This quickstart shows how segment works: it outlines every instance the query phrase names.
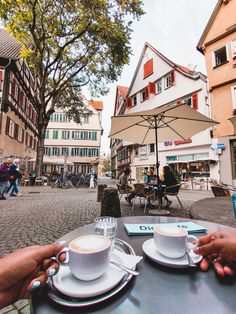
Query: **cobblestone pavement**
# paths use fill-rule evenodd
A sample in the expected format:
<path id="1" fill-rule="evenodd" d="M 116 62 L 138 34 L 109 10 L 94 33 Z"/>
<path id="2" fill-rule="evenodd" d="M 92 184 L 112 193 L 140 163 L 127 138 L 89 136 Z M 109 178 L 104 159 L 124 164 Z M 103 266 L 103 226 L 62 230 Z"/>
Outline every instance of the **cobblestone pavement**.
<path id="1" fill-rule="evenodd" d="M 21 187 L 22 197 L 10 197 L 5 201 L 0 201 L 0 257 L 15 250 L 29 245 L 38 244 L 46 244 L 55 241 L 56 239 L 78 227 L 92 222 L 95 217 L 100 215 L 100 209 L 101 205 L 96 201 L 97 197 L 96 190 L 91 190 L 83 188 L 77 189 L 53 189 L 49 186 L 35 186 L 31 187 Z M 189 209 L 193 201 L 212 196 L 211 191 L 180 191 L 180 198 L 186 210 L 185 217 L 189 217 Z M 28 301 L 21 301 L 0 311 L 0 314 L 15 314 L 19 313 L 23 314 L 30 313 L 30 307 Z M 143 208 L 140 208 L 138 201 L 133 214 L 129 206 L 122 196 L 121 207 L 122 216 L 139 215 L 143 215 Z M 172 217 L 180 214 L 180 208 L 177 200 L 173 199 L 173 203 L 170 209 Z M 99 183 L 105 183 L 109 186 L 115 186 L 115 181 L 110 179 L 100 181 Z"/>

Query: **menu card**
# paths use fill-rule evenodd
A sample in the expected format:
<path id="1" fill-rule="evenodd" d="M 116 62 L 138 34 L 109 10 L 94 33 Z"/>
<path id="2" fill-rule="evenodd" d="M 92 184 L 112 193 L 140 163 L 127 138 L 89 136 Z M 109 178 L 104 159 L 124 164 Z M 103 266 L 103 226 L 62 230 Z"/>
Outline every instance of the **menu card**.
<path id="1" fill-rule="evenodd" d="M 187 229 L 187 230 L 189 234 L 194 233 L 203 233 L 208 232 L 206 228 L 200 225 L 193 222 L 175 222 L 173 223 L 168 223 L 148 224 L 124 224 L 125 229 L 128 234 L 128 235 L 132 236 L 133 235 L 149 235 L 153 234 L 153 229 L 155 226 L 162 225 L 170 226 L 179 227 Z"/>

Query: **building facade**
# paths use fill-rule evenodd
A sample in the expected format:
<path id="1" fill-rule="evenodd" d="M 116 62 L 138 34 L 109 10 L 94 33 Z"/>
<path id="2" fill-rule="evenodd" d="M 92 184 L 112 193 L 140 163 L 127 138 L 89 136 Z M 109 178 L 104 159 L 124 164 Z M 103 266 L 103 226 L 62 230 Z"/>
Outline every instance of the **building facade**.
<path id="1" fill-rule="evenodd" d="M 234 129 L 231 123 L 228 119 L 236 114 L 236 23 L 236 0 L 219 0 L 198 43 L 197 48 L 205 57 L 209 86 L 211 106 L 211 114 L 212 118 L 221 123 L 213 128 L 213 135 L 215 139 L 215 148 L 220 147 L 220 159 L 218 171 L 220 176 L 220 181 L 230 184 L 236 184 L 236 137 L 234 133 Z"/>
<path id="2" fill-rule="evenodd" d="M 91 168 L 97 166 L 99 162 L 100 151 L 102 130 L 101 121 L 101 115 L 103 107 L 103 103 L 100 101 L 89 101 L 84 98 L 84 102 L 86 107 L 90 113 L 85 115 L 82 120 L 82 125 L 68 119 L 66 112 L 58 109 L 52 114 L 46 131 L 45 138 L 44 172 L 50 172 L 55 171 L 60 173 L 64 170 L 65 165 L 68 171 L 76 174 L 78 173 L 82 173 L 86 174 L 90 172 Z"/>
<path id="3" fill-rule="evenodd" d="M 2 29 L 0 31 L 0 160 L 6 157 L 18 157 L 24 162 L 26 167 L 28 167 L 28 159 L 35 157 L 38 139 L 37 136 L 38 133 L 37 128 L 37 111 L 33 101 L 34 89 L 34 79 L 26 62 L 20 58 L 20 53 L 21 45 L 6 31 Z"/>
<path id="4" fill-rule="evenodd" d="M 131 162 L 131 159 L 132 145 L 128 145 L 125 141 L 116 139 L 111 139 L 110 143 L 111 153 L 111 161 L 112 177 L 114 178 L 118 178 L 125 168 L 130 166 Z M 114 116 L 119 115 L 123 115 L 126 109 L 126 99 L 128 91 L 128 87 L 121 86 L 117 86 L 116 93 L 114 112 Z"/>
<path id="5" fill-rule="evenodd" d="M 176 103 L 176 104 L 184 102 L 194 109 L 207 116 L 211 115 L 210 114 L 206 77 L 199 72 L 179 65 L 171 61 L 149 44 L 145 43 L 137 66 L 127 94 L 126 105 L 124 114 L 129 113 L 137 112 L 158 107 L 162 105 Z M 179 172 L 183 179 L 192 178 L 200 179 L 217 178 L 217 170 L 218 157 L 211 148 L 212 142 L 210 128 L 200 133 L 185 141 L 170 141 L 166 137 L 166 142 L 158 144 L 160 168 L 167 164 L 171 165 L 173 169 Z M 142 146 L 134 145 L 130 154 L 131 162 L 132 177 L 141 181 L 144 179 L 144 174 L 151 168 L 155 167 L 155 144 Z"/>

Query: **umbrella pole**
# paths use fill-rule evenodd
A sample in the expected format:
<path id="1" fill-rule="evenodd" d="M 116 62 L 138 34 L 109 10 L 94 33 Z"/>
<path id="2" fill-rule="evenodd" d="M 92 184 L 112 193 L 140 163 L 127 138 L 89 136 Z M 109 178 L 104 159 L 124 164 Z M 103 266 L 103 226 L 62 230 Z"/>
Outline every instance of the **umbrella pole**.
<path id="1" fill-rule="evenodd" d="M 158 144 L 157 129 L 157 118 L 155 115 L 155 136 L 156 152 L 156 168 L 158 181 L 159 183 L 159 168 L 158 153 Z"/>

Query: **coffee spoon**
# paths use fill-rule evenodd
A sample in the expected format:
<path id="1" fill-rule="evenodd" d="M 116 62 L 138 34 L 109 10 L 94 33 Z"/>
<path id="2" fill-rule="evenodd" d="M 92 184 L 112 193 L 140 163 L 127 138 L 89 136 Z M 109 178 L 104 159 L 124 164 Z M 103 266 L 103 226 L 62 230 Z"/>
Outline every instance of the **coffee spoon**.
<path id="1" fill-rule="evenodd" d="M 190 267 L 196 267 L 196 265 L 193 261 L 191 256 L 189 252 L 189 250 L 187 250 L 186 253 L 188 259 L 188 263 Z"/>
<path id="2" fill-rule="evenodd" d="M 136 271 L 129 268 L 125 266 L 120 264 L 113 261 L 110 261 L 111 264 L 115 266 L 120 268 L 128 273 L 129 273 L 135 276 L 139 275 L 139 272 Z"/>

